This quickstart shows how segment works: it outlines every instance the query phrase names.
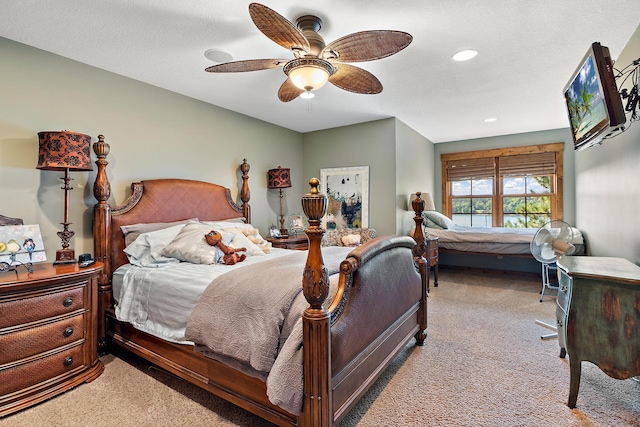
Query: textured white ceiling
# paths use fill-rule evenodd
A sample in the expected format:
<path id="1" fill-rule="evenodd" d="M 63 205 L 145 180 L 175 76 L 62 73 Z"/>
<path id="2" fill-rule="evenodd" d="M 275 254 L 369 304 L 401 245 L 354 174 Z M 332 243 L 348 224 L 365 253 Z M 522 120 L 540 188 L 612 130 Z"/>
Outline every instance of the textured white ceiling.
<path id="1" fill-rule="evenodd" d="M 325 23 L 320 32 L 327 43 L 352 32 L 377 29 L 406 30 L 415 37 L 411 45 L 399 53 L 381 60 L 356 64 L 377 76 L 385 89 L 378 95 L 351 94 L 328 84 L 317 92 L 315 99 L 280 103 L 276 93 L 286 77 L 281 69 L 231 74 L 208 74 L 203 69 L 214 64 L 203 55 L 208 48 L 229 52 L 235 60 L 294 57 L 257 30 L 248 14 L 248 1 L 228 0 L 0 0 L 0 36 L 301 132 L 306 132 L 390 117 L 396 117 L 434 143 L 568 127 L 561 91 L 591 43 L 597 41 L 609 47 L 615 60 L 640 23 L 638 0 L 457 0 L 445 1 L 423 0 L 318 0 L 305 7 L 300 1 L 278 0 L 262 2 L 291 21 L 304 14 L 317 14 Z M 451 60 L 451 54 L 468 47 L 479 51 L 478 57 L 460 64 Z M 491 116 L 499 119 L 491 124 L 483 121 Z"/>

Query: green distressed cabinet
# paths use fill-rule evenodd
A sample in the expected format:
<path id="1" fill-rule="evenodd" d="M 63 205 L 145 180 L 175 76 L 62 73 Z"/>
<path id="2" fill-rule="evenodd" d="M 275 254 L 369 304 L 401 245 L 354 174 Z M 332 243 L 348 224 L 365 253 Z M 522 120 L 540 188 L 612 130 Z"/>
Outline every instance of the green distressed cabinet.
<path id="1" fill-rule="evenodd" d="M 570 391 L 567 405 L 571 408 L 575 408 L 580 384 L 581 364 L 584 360 L 593 363 L 609 376 L 618 379 L 625 379 L 640 375 L 640 267 L 625 259 L 610 257 L 563 257 L 557 261 L 560 283 L 557 309 L 559 341 L 561 348 L 565 345 L 570 361 Z"/>

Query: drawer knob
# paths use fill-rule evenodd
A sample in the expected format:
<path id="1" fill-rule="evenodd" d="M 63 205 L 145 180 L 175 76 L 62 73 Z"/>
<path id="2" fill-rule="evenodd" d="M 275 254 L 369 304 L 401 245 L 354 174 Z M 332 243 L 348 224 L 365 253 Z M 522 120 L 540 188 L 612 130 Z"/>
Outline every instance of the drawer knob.
<path id="1" fill-rule="evenodd" d="M 64 360 L 63 362 L 64 366 L 71 366 L 73 363 L 73 357 L 69 356 L 67 356 Z"/>
<path id="2" fill-rule="evenodd" d="M 68 297 L 64 299 L 63 303 L 64 307 L 70 307 L 73 303 L 73 299 L 72 297 Z"/>
<path id="3" fill-rule="evenodd" d="M 72 327 L 68 327 L 64 330 L 63 334 L 65 338 L 67 338 L 74 334 L 74 329 Z"/>

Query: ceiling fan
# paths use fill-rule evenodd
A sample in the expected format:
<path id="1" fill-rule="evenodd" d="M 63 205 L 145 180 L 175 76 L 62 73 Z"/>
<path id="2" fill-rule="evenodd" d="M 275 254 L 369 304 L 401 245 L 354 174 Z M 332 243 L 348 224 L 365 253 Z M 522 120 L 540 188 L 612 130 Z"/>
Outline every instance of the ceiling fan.
<path id="1" fill-rule="evenodd" d="M 290 102 L 299 96 L 307 98 L 313 97 L 312 91 L 319 89 L 328 81 L 341 89 L 360 94 L 376 94 L 381 92 L 383 88 L 381 83 L 374 75 L 363 69 L 346 63 L 369 61 L 383 58 L 393 55 L 409 45 L 414 37 L 405 32 L 390 30 L 374 30 L 353 33 L 338 39 L 327 45 L 318 33 L 322 25 L 322 19 L 312 15 L 301 16 L 296 21 L 296 26 L 279 14 L 266 6 L 252 2 L 249 6 L 250 16 L 257 28 L 266 36 L 281 46 L 292 51 L 295 59 L 261 59 L 234 61 L 208 67 L 205 71 L 214 73 L 255 71 L 282 67 L 288 77 L 277 92 L 281 102 Z"/>

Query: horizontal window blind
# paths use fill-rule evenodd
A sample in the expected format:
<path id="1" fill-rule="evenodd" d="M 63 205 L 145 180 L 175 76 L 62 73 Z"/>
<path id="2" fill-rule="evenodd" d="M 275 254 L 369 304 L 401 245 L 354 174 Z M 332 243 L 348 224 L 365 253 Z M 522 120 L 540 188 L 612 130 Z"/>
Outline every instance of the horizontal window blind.
<path id="1" fill-rule="evenodd" d="M 487 157 L 483 158 L 451 160 L 446 162 L 447 181 L 450 181 L 472 179 L 483 178 L 491 178 L 495 176 L 496 166 L 495 159 L 492 157 Z"/>
<path id="2" fill-rule="evenodd" d="M 556 173 L 555 152 L 544 152 L 542 153 L 536 153 L 516 155 L 506 156 L 499 158 L 499 171 L 501 176 L 539 176 L 552 175 Z"/>

